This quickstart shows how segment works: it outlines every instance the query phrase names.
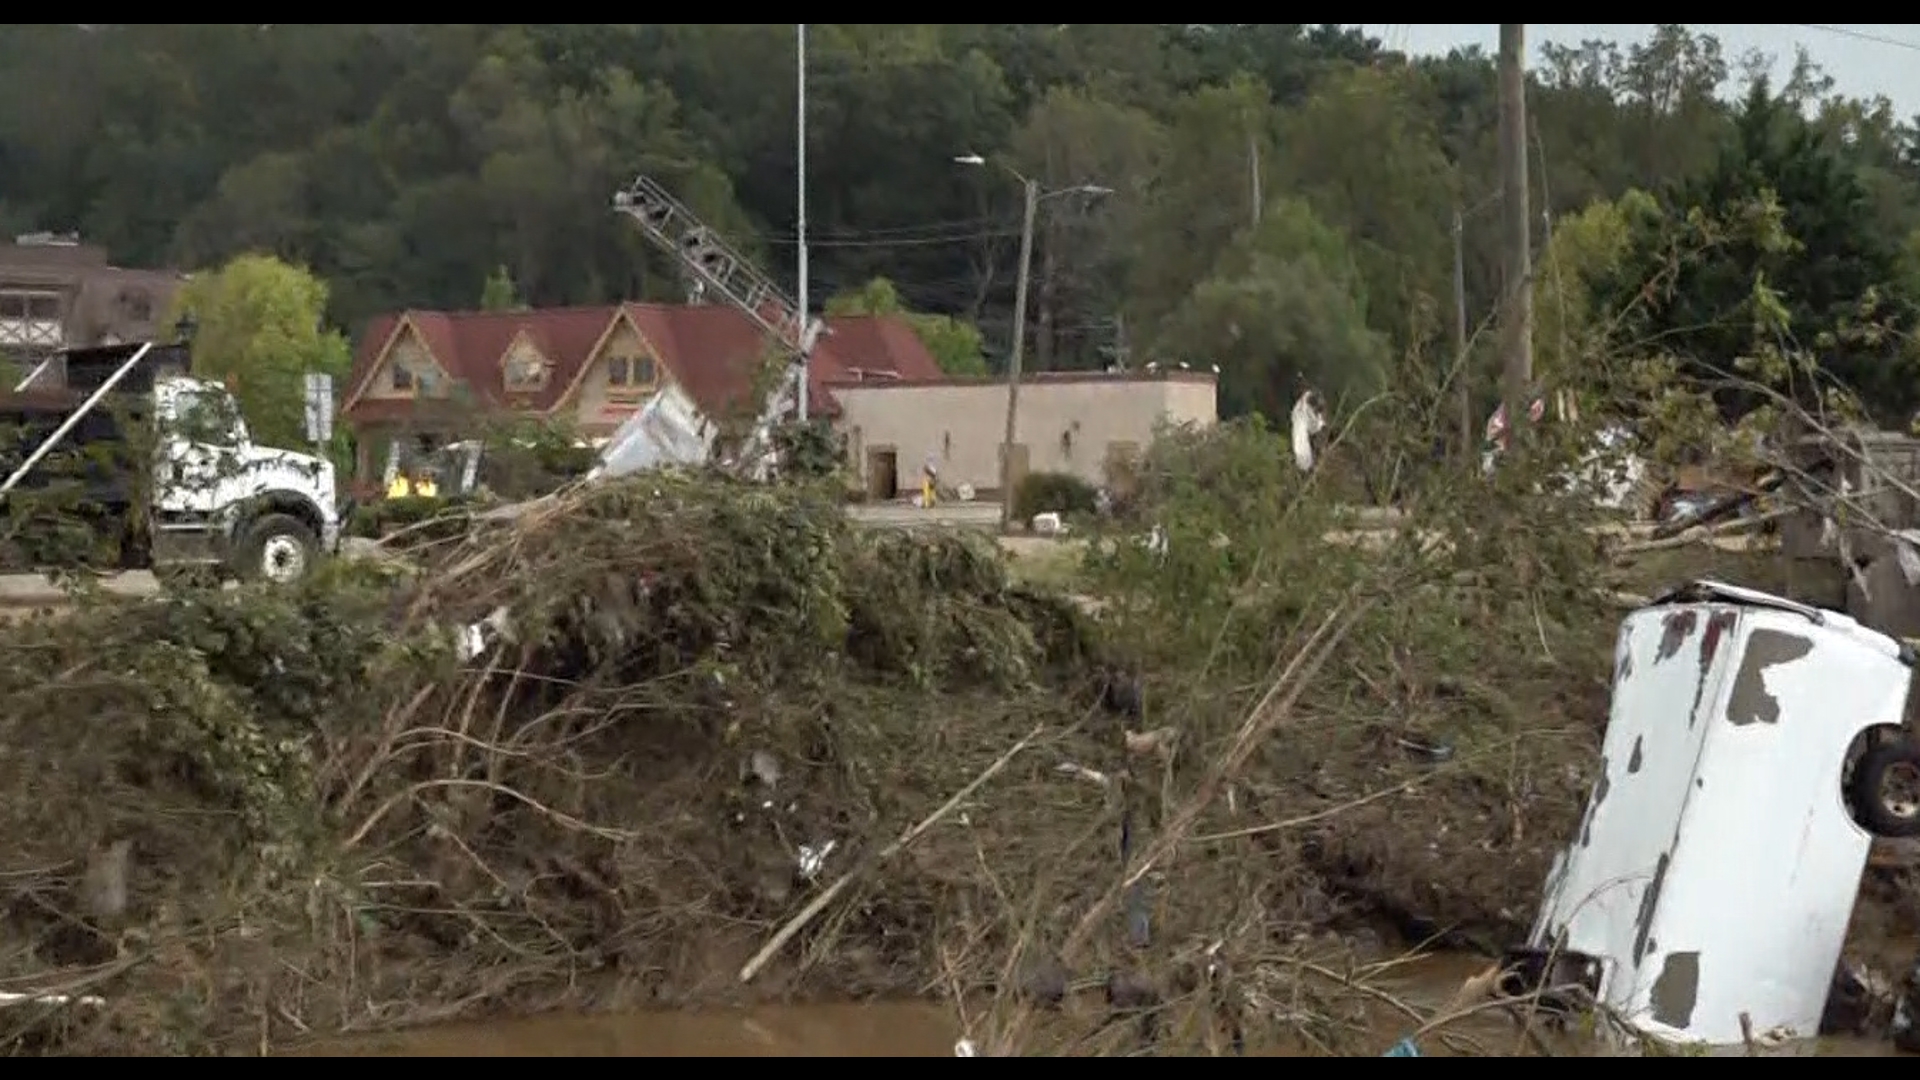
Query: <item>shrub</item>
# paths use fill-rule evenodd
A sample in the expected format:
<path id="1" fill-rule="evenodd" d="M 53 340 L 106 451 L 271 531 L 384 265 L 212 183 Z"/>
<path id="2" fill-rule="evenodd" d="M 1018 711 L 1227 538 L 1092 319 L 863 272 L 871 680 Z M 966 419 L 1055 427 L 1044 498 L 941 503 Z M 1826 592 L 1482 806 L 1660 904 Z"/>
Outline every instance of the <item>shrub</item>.
<path id="1" fill-rule="evenodd" d="M 1036 513 L 1055 512 L 1063 514 L 1081 514 L 1094 512 L 1096 508 L 1096 491 L 1092 485 L 1072 474 L 1034 472 L 1027 475 L 1016 485 L 1013 502 L 1013 518 L 1028 522 Z"/>

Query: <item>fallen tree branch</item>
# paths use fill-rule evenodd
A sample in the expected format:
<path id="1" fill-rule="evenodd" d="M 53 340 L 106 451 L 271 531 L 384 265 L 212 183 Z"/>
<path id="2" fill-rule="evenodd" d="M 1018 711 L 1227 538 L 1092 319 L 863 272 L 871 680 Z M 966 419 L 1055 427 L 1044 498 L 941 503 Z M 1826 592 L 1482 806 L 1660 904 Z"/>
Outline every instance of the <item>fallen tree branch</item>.
<path id="1" fill-rule="evenodd" d="M 1000 772 L 1045 730 L 1038 725 L 938 808 L 902 833 L 900 837 L 879 852 L 871 866 L 892 858 L 950 813 L 982 786 Z M 755 955 L 744 964 L 739 973 L 739 980 L 743 983 L 751 981 L 771 958 L 839 896 L 867 867 L 861 867 L 844 873 L 776 931 Z"/>
<path id="2" fill-rule="evenodd" d="M 1782 519 L 1797 512 L 1797 508 L 1779 508 L 1758 516 L 1711 526 L 1695 525 L 1678 534 L 1625 544 L 1615 549 L 1615 555 L 1632 555 L 1674 549 L 1696 544 L 1710 545 L 1728 550 L 1745 550 L 1744 546 L 1737 548 L 1725 546 L 1721 541 L 1734 539 L 1757 529 L 1768 522 Z"/>

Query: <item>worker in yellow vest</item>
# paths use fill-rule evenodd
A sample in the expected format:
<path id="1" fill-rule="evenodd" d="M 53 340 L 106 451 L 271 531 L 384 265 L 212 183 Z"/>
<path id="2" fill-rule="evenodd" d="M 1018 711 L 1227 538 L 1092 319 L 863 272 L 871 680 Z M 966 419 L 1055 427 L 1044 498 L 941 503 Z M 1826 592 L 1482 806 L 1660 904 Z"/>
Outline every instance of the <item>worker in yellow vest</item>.
<path id="1" fill-rule="evenodd" d="M 437 497 L 437 486 L 431 469 L 422 472 L 415 481 L 413 487 L 413 492 L 416 497 L 431 499 Z"/>
<path id="2" fill-rule="evenodd" d="M 412 493 L 409 479 L 404 472 L 397 472 L 387 488 L 385 496 L 389 499 L 401 499 L 409 497 Z"/>
<path id="3" fill-rule="evenodd" d="M 921 505 L 926 508 L 932 508 L 935 504 L 937 477 L 937 466 L 933 455 L 929 453 L 925 460 L 922 477 L 922 498 Z"/>

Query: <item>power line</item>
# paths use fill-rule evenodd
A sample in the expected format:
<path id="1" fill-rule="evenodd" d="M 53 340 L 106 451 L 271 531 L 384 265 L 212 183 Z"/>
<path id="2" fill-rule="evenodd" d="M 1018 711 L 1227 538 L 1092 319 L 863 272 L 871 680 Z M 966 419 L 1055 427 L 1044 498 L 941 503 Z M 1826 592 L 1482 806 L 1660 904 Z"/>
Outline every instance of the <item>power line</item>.
<path id="1" fill-rule="evenodd" d="M 1919 52 L 1920 44 L 1864 31 L 1855 30 L 1843 26 L 1815 24 L 1791 24 L 1799 27 L 1821 31 L 1858 40 Z"/>
<path id="2" fill-rule="evenodd" d="M 941 235 L 872 238 L 868 239 L 816 239 L 808 237 L 809 248 L 895 248 L 957 244 L 980 240 L 1020 236 L 1020 229 L 1005 228 L 994 230 L 979 230 Z M 761 238 L 767 243 L 779 246 L 791 246 L 797 243 L 797 237 L 785 236 L 769 236 Z"/>

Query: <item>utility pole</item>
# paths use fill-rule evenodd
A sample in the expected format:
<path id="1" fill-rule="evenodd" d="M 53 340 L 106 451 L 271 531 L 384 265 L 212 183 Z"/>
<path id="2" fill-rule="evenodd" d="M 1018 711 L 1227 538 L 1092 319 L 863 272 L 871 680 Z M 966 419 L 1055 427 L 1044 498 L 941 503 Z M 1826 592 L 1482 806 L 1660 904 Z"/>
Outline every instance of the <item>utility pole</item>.
<path id="1" fill-rule="evenodd" d="M 809 270 L 808 259 L 806 177 L 807 173 L 806 73 L 806 24 L 797 24 L 797 153 L 797 305 L 803 333 L 809 310 Z M 809 417 L 808 356 L 802 352 L 797 371 L 796 401 L 798 418 L 803 424 Z"/>
<path id="2" fill-rule="evenodd" d="M 1455 358 L 1455 377 L 1458 381 L 1458 394 L 1461 430 L 1461 450 L 1464 460 L 1471 466 L 1475 447 L 1470 370 L 1468 361 L 1467 314 L 1464 273 L 1464 222 L 1462 212 L 1455 208 L 1452 223 L 1453 257 L 1453 299 L 1454 303 L 1453 338 Z"/>
<path id="3" fill-rule="evenodd" d="M 1529 191 L 1525 87 L 1524 24 L 1501 24 L 1499 39 L 1499 166 L 1502 177 L 1504 294 L 1501 312 L 1501 344 L 1507 440 L 1510 445 L 1529 415 L 1532 368 L 1532 317 Z"/>
<path id="4" fill-rule="evenodd" d="M 1019 385 L 1022 369 L 1033 239 L 1040 188 L 1035 180 L 1023 178 L 1024 208 L 1014 321 L 1007 379 L 1008 388 L 1005 427 L 1001 456 L 1001 527 L 1003 532 L 1011 528 L 1013 497 L 1013 455 L 1015 444 Z"/>
<path id="5" fill-rule="evenodd" d="M 1258 132 L 1250 132 L 1248 137 L 1249 141 L 1249 157 L 1251 177 L 1250 189 L 1251 197 L 1251 220 L 1253 225 L 1257 227 L 1261 221 L 1263 204 Z"/>

